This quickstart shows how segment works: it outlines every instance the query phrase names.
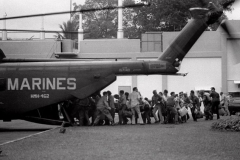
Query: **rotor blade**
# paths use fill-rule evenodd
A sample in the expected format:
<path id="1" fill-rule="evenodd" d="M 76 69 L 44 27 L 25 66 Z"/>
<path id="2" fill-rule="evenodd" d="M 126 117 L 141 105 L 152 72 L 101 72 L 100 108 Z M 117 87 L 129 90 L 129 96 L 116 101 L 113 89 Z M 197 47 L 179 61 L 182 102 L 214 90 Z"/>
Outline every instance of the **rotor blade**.
<path id="1" fill-rule="evenodd" d="M 230 38 L 232 38 L 231 34 L 229 30 L 229 26 L 227 24 L 225 20 L 219 25 L 222 27 L 222 28 L 227 34 Z"/>
<path id="2" fill-rule="evenodd" d="M 37 17 L 42 16 L 59 15 L 59 14 L 78 13 L 91 12 L 103 10 L 108 10 L 122 8 L 130 8 L 137 7 L 150 6 L 150 3 L 145 3 L 147 4 L 141 3 L 139 4 L 134 4 L 122 6 L 112 6 L 100 8 L 83 9 L 76 11 L 68 11 L 56 12 L 40 14 L 25 15 L 21 16 L 10 17 L 0 18 L 0 20 L 18 19 L 22 18 Z"/>
<path id="3" fill-rule="evenodd" d="M 61 31 L 47 30 L 27 30 L 13 29 L 0 29 L 0 31 L 10 31 L 25 32 L 38 32 L 53 33 L 74 33 L 72 34 L 81 33 L 88 33 L 90 32 L 85 32 L 71 31 Z"/>
<path id="4" fill-rule="evenodd" d="M 232 36 L 230 32 L 229 26 L 227 24 L 225 20 L 223 20 L 221 24 L 220 22 L 220 25 L 222 28 L 227 34 L 231 39 L 232 37 Z M 234 4 L 235 1 L 236 3 L 236 0 L 228 0 L 222 3 L 221 4 L 224 10 L 225 9 L 226 9 Z M 237 0 L 238 2 L 240 1 L 238 0 Z"/>

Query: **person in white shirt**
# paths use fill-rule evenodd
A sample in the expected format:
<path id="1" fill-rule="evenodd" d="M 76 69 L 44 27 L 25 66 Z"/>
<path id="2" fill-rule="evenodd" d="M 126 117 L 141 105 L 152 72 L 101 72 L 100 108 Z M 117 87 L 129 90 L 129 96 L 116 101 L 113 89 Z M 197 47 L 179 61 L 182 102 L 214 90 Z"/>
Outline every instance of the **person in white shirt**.
<path id="1" fill-rule="evenodd" d="M 137 87 L 134 87 L 133 90 L 134 91 L 130 94 L 129 99 L 129 103 L 131 108 L 132 114 L 132 121 L 134 121 L 136 116 L 135 115 L 135 111 L 138 115 L 138 118 L 140 122 L 141 125 L 144 125 L 141 115 L 139 104 L 139 103 L 141 96 L 139 92 L 138 91 Z"/>
<path id="2" fill-rule="evenodd" d="M 226 113 L 226 116 L 231 116 L 231 115 L 228 108 L 229 102 L 230 100 L 229 95 L 226 95 L 222 93 L 224 92 L 220 92 L 220 99 L 221 97 L 220 103 L 221 105 L 224 109 Z"/>

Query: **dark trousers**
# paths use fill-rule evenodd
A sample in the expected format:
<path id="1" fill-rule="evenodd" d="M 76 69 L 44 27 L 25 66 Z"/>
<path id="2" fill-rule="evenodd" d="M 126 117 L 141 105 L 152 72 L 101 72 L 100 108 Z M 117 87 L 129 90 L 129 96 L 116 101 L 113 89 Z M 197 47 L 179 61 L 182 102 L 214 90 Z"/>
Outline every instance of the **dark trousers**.
<path id="1" fill-rule="evenodd" d="M 120 126 L 122 124 L 127 124 L 127 120 L 128 121 L 126 116 L 124 114 L 124 110 L 119 110 L 119 114 L 118 112 L 119 118 L 119 122 Z"/>
<path id="2" fill-rule="evenodd" d="M 89 115 L 88 114 L 88 110 L 80 110 L 79 113 L 79 125 L 81 126 L 86 125 L 90 125 Z"/>
<path id="3" fill-rule="evenodd" d="M 142 114 L 143 123 L 146 124 L 146 121 L 149 125 L 151 123 L 150 114 L 151 110 L 149 109 L 148 111 L 144 111 Z"/>
<path id="4" fill-rule="evenodd" d="M 208 104 L 204 104 L 204 113 L 206 118 L 204 119 L 208 120 L 208 119 L 212 120 L 213 116 L 212 113 L 212 109 L 210 108 L 212 108 L 210 103 Z"/>
<path id="5" fill-rule="evenodd" d="M 212 113 L 216 113 L 217 115 L 217 119 L 219 119 L 220 118 L 219 113 L 219 107 L 220 101 L 215 101 L 213 102 L 212 103 Z"/>
<path id="6" fill-rule="evenodd" d="M 110 113 L 113 119 L 113 123 L 115 123 L 114 119 L 115 117 L 115 108 L 111 108 L 111 110 L 109 110 Z M 106 116 L 105 120 L 105 124 L 108 125 L 110 124 L 109 120 Z"/>
<path id="7" fill-rule="evenodd" d="M 194 105 L 191 109 L 192 116 L 194 121 L 197 121 L 197 114 L 196 116 L 195 111 L 196 107 Z"/>
<path id="8" fill-rule="evenodd" d="M 171 115 L 175 116 L 174 117 L 174 121 L 175 123 L 178 122 L 178 114 L 176 108 L 175 108 L 172 106 L 167 106 L 167 114 L 168 112 L 167 117 L 168 123 L 170 119 L 171 121 Z"/>
<path id="9" fill-rule="evenodd" d="M 121 105 L 119 109 L 119 114 L 118 112 L 119 116 L 119 122 L 120 126 L 122 124 L 127 124 L 128 118 L 127 120 L 128 117 L 124 114 L 124 110 L 125 112 L 127 110 L 127 106 L 124 104 L 125 105 Z"/>
<path id="10" fill-rule="evenodd" d="M 97 115 L 95 120 L 94 121 L 94 125 L 97 125 L 102 116 L 105 115 L 111 123 L 112 121 L 113 123 L 113 119 L 108 109 L 104 108 L 98 108 L 97 111 Z"/>

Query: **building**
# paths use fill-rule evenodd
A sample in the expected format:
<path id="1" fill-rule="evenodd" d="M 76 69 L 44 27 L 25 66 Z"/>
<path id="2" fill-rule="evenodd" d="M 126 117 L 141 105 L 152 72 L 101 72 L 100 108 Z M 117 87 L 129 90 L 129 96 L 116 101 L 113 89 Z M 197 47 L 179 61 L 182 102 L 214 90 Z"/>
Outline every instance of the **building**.
<path id="1" fill-rule="evenodd" d="M 114 95 L 121 89 L 130 92 L 133 87 L 137 86 L 144 97 L 151 98 L 153 90 L 162 91 L 165 89 L 177 92 L 184 91 L 189 93 L 190 90 L 210 89 L 210 87 L 215 87 L 218 92 L 240 92 L 240 74 L 239 70 L 240 66 L 240 33 L 240 21 L 232 20 L 228 22 L 233 29 L 233 39 L 229 39 L 225 33 L 220 30 L 214 31 L 206 31 L 199 39 L 183 60 L 180 71 L 182 73 L 188 73 L 188 75 L 184 77 L 176 76 L 164 76 L 160 75 L 142 76 L 127 76 L 117 77 L 117 80 L 104 90 L 111 90 Z M 138 39 L 106 39 L 86 40 L 80 41 L 80 53 L 72 53 L 72 42 L 68 40 L 60 41 L 49 40 L 29 41 L 0 41 L 0 47 L 9 58 L 28 58 L 32 57 L 47 58 L 54 57 L 56 55 L 68 58 L 96 58 L 107 59 L 113 61 L 117 60 L 148 60 L 155 59 L 160 56 L 170 43 L 180 32 L 174 32 L 154 33 L 150 32 L 143 35 L 142 40 Z"/>

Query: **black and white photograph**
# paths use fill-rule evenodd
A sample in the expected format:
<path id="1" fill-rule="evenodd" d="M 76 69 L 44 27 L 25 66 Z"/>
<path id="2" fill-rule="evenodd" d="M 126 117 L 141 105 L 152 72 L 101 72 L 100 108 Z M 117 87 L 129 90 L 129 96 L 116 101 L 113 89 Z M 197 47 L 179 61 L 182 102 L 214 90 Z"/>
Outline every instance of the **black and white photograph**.
<path id="1" fill-rule="evenodd" d="M 240 160 L 240 0 L 0 0 L 0 160 L 51 160 L 154 160 Z"/>

